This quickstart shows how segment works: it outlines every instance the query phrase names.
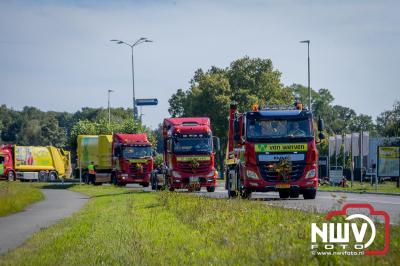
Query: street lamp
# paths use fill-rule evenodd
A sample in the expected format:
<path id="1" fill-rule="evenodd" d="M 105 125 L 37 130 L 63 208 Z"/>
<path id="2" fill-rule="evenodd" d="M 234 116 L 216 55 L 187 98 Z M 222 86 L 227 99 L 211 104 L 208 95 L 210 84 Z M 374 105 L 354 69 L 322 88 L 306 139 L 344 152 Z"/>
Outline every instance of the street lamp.
<path id="1" fill-rule="evenodd" d="M 132 43 L 127 43 L 127 42 L 115 39 L 111 40 L 109 40 L 118 44 L 123 44 L 129 46 L 131 49 L 131 54 L 132 72 L 132 80 L 133 98 L 133 111 L 134 121 L 138 120 L 137 119 L 137 110 L 135 98 L 134 77 L 134 65 L 133 48 L 138 45 L 142 43 L 149 42 L 154 42 L 148 38 L 142 37 L 135 42 L 131 44 Z"/>
<path id="2" fill-rule="evenodd" d="M 311 96 L 310 79 L 310 59 L 309 52 L 310 40 L 302 40 L 304 41 L 300 41 L 300 43 L 307 43 L 308 51 L 308 95 L 309 93 L 308 98 L 309 98 L 308 101 L 308 105 L 310 112 L 311 110 Z"/>
<path id="3" fill-rule="evenodd" d="M 115 91 L 110 89 L 108 91 L 108 119 L 109 121 L 108 122 L 110 127 L 111 120 L 111 116 L 110 105 L 110 94 Z"/>

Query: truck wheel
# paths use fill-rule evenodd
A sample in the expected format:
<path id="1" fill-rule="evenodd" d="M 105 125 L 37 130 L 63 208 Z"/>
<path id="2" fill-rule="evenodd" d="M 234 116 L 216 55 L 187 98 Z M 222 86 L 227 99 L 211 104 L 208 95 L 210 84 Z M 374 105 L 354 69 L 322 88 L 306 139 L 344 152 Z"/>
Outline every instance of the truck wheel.
<path id="1" fill-rule="evenodd" d="M 8 179 L 8 181 L 15 181 L 15 173 L 13 171 L 9 171 L 7 175 Z"/>
<path id="2" fill-rule="evenodd" d="M 237 191 L 228 191 L 228 196 L 231 198 L 236 198 L 238 195 Z"/>
<path id="3" fill-rule="evenodd" d="M 251 194 L 251 193 L 252 192 L 247 189 L 243 188 L 242 190 L 241 188 L 240 195 L 242 199 L 246 199 L 250 198 Z"/>
<path id="4" fill-rule="evenodd" d="M 56 180 L 58 176 L 56 172 L 55 171 L 51 171 L 49 174 L 49 177 L 50 181 L 55 181 Z"/>
<path id="5" fill-rule="evenodd" d="M 214 192 L 215 191 L 215 187 L 213 186 L 209 186 L 211 187 L 207 187 L 207 192 Z"/>
<path id="6" fill-rule="evenodd" d="M 289 198 L 290 194 L 290 190 L 289 189 L 285 189 L 283 190 L 279 190 L 279 197 L 283 199 L 288 198 Z"/>
<path id="7" fill-rule="evenodd" d="M 172 187 L 170 187 L 168 188 L 170 192 L 173 192 L 175 189 Z"/>
<path id="8" fill-rule="evenodd" d="M 39 181 L 43 182 L 47 181 L 47 179 L 48 175 L 47 175 L 46 171 L 40 171 L 38 175 L 38 177 Z"/>
<path id="9" fill-rule="evenodd" d="M 316 189 L 307 189 L 309 190 L 305 190 L 303 193 L 303 198 L 306 199 L 315 199 L 316 195 Z"/>
<path id="10" fill-rule="evenodd" d="M 145 182 L 141 184 L 142 186 L 146 188 L 149 187 L 149 183 L 147 182 Z"/>

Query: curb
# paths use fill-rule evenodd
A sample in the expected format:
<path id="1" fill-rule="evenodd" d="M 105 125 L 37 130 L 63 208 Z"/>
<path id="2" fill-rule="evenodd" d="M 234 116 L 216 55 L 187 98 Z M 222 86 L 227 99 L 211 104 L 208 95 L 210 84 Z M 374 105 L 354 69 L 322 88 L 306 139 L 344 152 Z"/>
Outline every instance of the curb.
<path id="1" fill-rule="evenodd" d="M 400 196 L 400 193 L 395 193 L 377 192 L 359 192 L 351 191 L 333 190 L 317 190 L 317 192 L 329 192 L 342 193 L 359 194 L 363 194 L 380 195 L 398 196 Z"/>

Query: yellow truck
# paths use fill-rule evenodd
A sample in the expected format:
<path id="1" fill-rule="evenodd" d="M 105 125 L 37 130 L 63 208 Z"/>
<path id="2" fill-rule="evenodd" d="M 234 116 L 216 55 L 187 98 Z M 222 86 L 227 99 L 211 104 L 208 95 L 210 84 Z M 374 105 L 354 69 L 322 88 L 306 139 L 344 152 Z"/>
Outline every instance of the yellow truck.
<path id="1" fill-rule="evenodd" d="M 89 181 L 89 176 L 88 165 L 92 163 L 92 161 L 95 166 L 96 171 L 95 178 L 92 183 L 105 183 L 111 181 L 112 163 L 112 135 L 78 135 L 77 140 L 77 165 L 79 169 L 79 173 L 80 179 L 85 181 L 87 184 Z"/>
<path id="2" fill-rule="evenodd" d="M 4 166 L 3 175 L 9 180 L 14 180 L 17 178 L 23 181 L 26 180 L 31 180 L 52 181 L 61 178 L 70 178 L 71 174 L 71 165 L 70 152 L 51 146 L 41 147 L 43 146 L 29 146 L 7 145 L 2 145 L 0 153 L 3 158 Z"/>

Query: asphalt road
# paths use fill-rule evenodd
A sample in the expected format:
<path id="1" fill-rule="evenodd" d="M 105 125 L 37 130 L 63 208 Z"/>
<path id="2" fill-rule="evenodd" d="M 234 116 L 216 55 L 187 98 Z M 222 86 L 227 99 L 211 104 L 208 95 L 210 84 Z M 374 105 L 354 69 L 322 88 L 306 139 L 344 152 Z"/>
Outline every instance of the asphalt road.
<path id="1" fill-rule="evenodd" d="M 51 225 L 56 223 L 61 219 L 70 215 L 81 208 L 87 201 L 89 198 L 81 194 L 63 189 L 43 189 L 42 191 L 46 197 L 42 202 L 35 203 L 27 207 L 24 211 L 9 215 L 4 217 L 0 217 L 0 254 L 15 248 L 24 243 L 26 239 L 36 232 Z"/>
<path id="2" fill-rule="evenodd" d="M 305 211 L 315 211 L 321 213 L 326 213 L 332 210 L 340 209 L 342 205 L 339 201 L 346 203 L 368 203 L 372 205 L 375 210 L 381 210 L 385 211 L 390 215 L 390 224 L 400 224 L 400 196 L 379 195 L 373 194 L 340 193 L 332 192 L 318 191 L 316 199 L 312 200 L 303 200 L 302 195 L 297 199 L 280 199 L 278 192 L 258 193 L 252 193 L 251 200 L 259 200 L 264 202 L 267 204 L 288 208 L 297 209 Z M 228 198 L 227 192 L 224 188 L 219 186 L 214 193 L 207 193 L 203 187 L 201 192 L 195 193 L 203 196 L 215 198 Z M 360 212 L 360 210 L 355 210 L 348 212 L 351 213 Z M 382 221 L 381 217 L 372 217 Z M 361 213 L 369 214 L 363 211 L 362 210 Z"/>

